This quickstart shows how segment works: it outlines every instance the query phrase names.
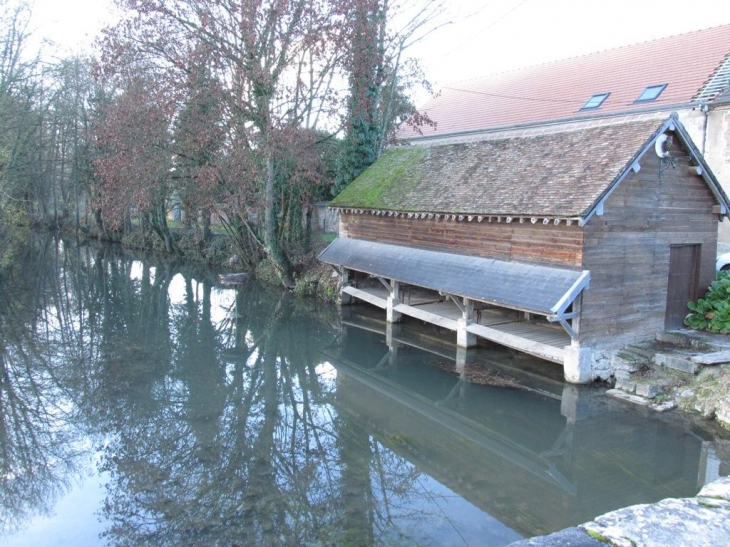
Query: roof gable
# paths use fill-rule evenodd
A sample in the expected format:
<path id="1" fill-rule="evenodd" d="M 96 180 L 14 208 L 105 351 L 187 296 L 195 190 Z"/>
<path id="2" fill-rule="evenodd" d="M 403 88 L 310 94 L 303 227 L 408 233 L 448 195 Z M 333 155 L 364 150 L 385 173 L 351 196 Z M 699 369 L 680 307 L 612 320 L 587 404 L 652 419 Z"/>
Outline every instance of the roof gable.
<path id="1" fill-rule="evenodd" d="M 647 153 L 655 148 L 657 140 L 668 131 L 678 138 L 692 162 L 696 163 L 697 174 L 703 178 L 718 204 L 721 206 L 721 214 L 725 216 L 730 208 L 730 202 L 722 187 L 691 138 L 684 126 L 680 123 L 676 114 L 672 114 L 653 134 L 652 136 L 630 161 L 622 173 L 611 182 L 583 216 L 582 223 L 586 223 L 593 215 L 601 212 L 605 202 L 611 194 L 631 171 L 641 169 L 641 162 Z"/>
<path id="2" fill-rule="evenodd" d="M 594 214 L 639 158 L 653 147 L 656 137 L 671 127 L 678 130 L 681 140 L 702 168 L 702 173 L 720 204 L 727 207 L 727 199 L 716 180 L 676 118 L 636 117 L 630 120 L 583 123 L 579 127 L 527 132 L 511 136 L 492 135 L 489 139 L 473 142 L 459 142 L 434 146 L 412 146 L 389 150 L 330 203 L 333 207 L 419 213 L 569 218 L 585 221 Z"/>
<path id="3" fill-rule="evenodd" d="M 447 86 L 421 109 L 436 123 L 436 128 L 423 128 L 423 137 L 435 136 L 563 119 L 584 117 L 642 109 L 663 109 L 668 112 L 694 100 L 710 100 L 728 84 L 724 67 L 730 69 L 730 24 L 545 64 Z M 668 84 L 656 100 L 636 103 L 637 99 L 647 86 Z M 592 96 L 604 93 L 610 94 L 598 109 L 581 109 Z M 403 127 L 399 134 L 400 138 L 420 138 L 413 129 Z"/>

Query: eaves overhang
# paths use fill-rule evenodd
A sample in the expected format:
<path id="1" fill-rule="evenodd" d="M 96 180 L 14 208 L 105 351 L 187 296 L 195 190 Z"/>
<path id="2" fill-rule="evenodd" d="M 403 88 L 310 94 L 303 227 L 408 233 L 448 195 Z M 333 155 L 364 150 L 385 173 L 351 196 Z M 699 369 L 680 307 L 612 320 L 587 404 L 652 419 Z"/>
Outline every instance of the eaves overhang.
<path id="1" fill-rule="evenodd" d="M 560 321 L 572 303 L 584 289 L 588 288 L 591 274 L 586 271 L 531 264 L 437 251 L 349 238 L 338 238 L 320 254 L 319 260 L 328 264 L 436 291 L 498 306 L 542 315 Z"/>
<path id="2" fill-rule="evenodd" d="M 367 215 L 420 220 L 448 220 L 460 222 L 480 222 L 515 224 L 569 225 L 581 223 L 582 217 L 578 216 L 523 214 L 503 214 L 454 213 L 439 211 L 409 211 L 382 209 L 362 208 L 347 206 L 341 206 L 331 203 L 327 206 L 346 214 Z"/>
<path id="3" fill-rule="evenodd" d="M 690 159 L 697 164 L 697 173 L 705 181 L 720 207 L 720 216 L 726 216 L 730 210 L 730 202 L 721 185 L 688 133 L 679 120 L 676 111 L 653 133 L 642 148 L 638 150 L 622 171 L 586 211 L 579 222 L 581 226 L 586 224 L 595 214 L 601 215 L 606 201 L 615 190 L 630 173 L 639 171 L 641 167 L 640 161 L 647 152 L 654 150 L 657 140 L 668 131 L 676 134 L 688 150 Z"/>

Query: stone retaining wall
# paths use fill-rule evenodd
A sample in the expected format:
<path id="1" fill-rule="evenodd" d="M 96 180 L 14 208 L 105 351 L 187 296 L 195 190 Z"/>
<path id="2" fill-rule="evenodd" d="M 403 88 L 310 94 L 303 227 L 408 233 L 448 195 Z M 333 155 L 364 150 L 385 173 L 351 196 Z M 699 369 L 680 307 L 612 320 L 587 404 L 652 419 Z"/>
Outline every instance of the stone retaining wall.
<path id="1" fill-rule="evenodd" d="M 637 505 L 611 512 L 597 518 L 591 522 L 553 534 L 512 543 L 509 547 L 599 547 L 609 545 L 620 547 L 663 547 L 674 546 L 715 547 L 730 546 L 730 477 L 724 477 L 703 487 L 696 497 L 679 499 L 669 498 L 653 504 Z"/>

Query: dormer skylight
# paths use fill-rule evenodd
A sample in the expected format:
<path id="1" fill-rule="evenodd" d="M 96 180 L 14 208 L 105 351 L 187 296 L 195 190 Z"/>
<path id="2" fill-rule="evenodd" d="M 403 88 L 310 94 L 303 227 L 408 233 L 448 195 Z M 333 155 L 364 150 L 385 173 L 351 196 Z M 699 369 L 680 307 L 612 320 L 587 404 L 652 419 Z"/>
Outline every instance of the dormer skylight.
<path id="1" fill-rule="evenodd" d="M 667 84 L 660 84 L 656 85 L 648 86 L 641 94 L 636 100 L 635 103 L 648 102 L 656 100 L 667 86 Z"/>
<path id="2" fill-rule="evenodd" d="M 600 107 L 610 94 L 611 93 L 602 93 L 591 96 L 581 109 L 582 110 L 595 109 Z"/>

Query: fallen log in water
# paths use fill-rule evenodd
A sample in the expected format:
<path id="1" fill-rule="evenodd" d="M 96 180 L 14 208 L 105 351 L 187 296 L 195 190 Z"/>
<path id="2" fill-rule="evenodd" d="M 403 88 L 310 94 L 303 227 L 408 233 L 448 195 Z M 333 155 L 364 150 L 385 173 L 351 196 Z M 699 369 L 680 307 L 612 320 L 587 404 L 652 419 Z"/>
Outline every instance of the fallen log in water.
<path id="1" fill-rule="evenodd" d="M 249 279 L 248 274 L 244 273 L 234 273 L 230 274 L 220 274 L 219 278 L 221 283 L 225 285 L 238 285 L 245 284 Z"/>

